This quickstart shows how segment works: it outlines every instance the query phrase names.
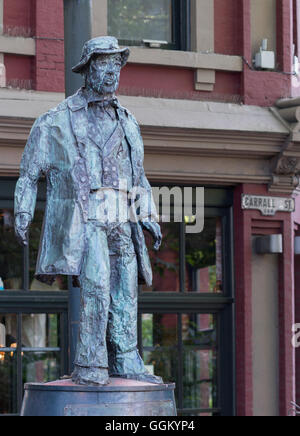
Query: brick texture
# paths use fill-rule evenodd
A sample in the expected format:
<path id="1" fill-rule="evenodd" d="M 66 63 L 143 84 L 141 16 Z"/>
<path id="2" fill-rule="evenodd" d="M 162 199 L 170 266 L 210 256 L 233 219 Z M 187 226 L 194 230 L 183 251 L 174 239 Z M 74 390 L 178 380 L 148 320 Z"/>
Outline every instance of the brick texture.
<path id="1" fill-rule="evenodd" d="M 64 44 L 63 1 L 61 0 L 38 0 L 36 3 L 36 34 L 37 52 L 35 62 L 35 86 L 36 90 L 43 91 L 64 92 L 65 88 L 64 69 Z"/>

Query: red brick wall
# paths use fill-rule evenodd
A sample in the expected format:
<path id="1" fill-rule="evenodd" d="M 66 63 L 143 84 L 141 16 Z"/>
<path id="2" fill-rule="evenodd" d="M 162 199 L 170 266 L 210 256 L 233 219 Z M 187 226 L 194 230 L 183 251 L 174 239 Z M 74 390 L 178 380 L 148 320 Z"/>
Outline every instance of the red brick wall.
<path id="1" fill-rule="evenodd" d="M 23 56 L 5 55 L 5 62 L 7 73 L 7 84 L 14 87 L 31 88 L 42 91 L 64 92 L 64 45 L 63 0 L 4 0 L 4 31 L 11 36 L 23 36 L 27 37 L 32 36 L 36 39 L 36 57 Z"/>
<path id="2" fill-rule="evenodd" d="M 122 71 L 119 92 L 124 95 L 128 94 L 130 95 L 169 98 L 182 99 L 225 101 L 239 103 L 241 100 L 241 73 L 235 73 L 216 71 L 216 83 L 213 92 L 209 92 L 195 91 L 195 70 L 187 69 L 144 65 L 128 64 Z"/>
<path id="3" fill-rule="evenodd" d="M 9 87 L 27 89 L 32 89 L 34 84 L 33 82 L 34 78 L 34 58 L 29 56 L 18 56 L 9 54 L 5 54 L 4 58 L 4 62 L 6 67 L 6 76 L 7 86 Z"/>
<path id="4" fill-rule="evenodd" d="M 241 27 L 240 23 L 241 19 L 241 0 L 214 0 L 215 14 L 215 52 L 217 53 L 231 55 L 240 55 L 242 52 L 242 42 Z"/>
<path id="5" fill-rule="evenodd" d="M 14 36 L 23 36 L 28 37 L 34 35 L 35 25 L 35 0 L 4 0 L 4 9 L 3 13 L 4 25 L 4 33 Z"/>
<path id="6" fill-rule="evenodd" d="M 35 61 L 35 86 L 36 90 L 44 91 L 63 92 L 65 88 L 64 81 L 64 45 L 63 2 L 62 0 L 38 0 L 36 3 L 36 33 L 37 53 Z"/>

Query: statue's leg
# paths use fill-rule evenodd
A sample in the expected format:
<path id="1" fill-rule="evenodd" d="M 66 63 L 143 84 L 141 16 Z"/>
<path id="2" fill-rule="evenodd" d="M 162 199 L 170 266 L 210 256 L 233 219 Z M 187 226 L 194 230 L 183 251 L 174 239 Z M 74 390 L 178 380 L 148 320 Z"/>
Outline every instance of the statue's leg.
<path id="1" fill-rule="evenodd" d="M 131 237 L 131 227 L 129 223 L 121 224 L 111 232 L 109 238 L 110 258 L 111 280 L 111 300 L 109 312 L 107 339 L 109 354 L 109 372 L 111 376 L 115 376 L 138 380 L 142 380 L 155 383 L 162 383 L 162 379 L 149 374 L 139 353 L 137 347 L 137 319 L 138 287 L 138 274 L 137 261 L 133 243 Z"/>
<path id="2" fill-rule="evenodd" d="M 87 248 L 80 278 L 81 290 L 81 307 L 79 335 L 76 352 L 75 367 L 72 377 L 73 381 L 78 384 L 103 385 L 108 384 L 108 362 L 106 342 L 106 335 L 110 297 L 110 273 L 109 256 L 106 232 L 104 228 L 90 221 L 87 225 Z"/>

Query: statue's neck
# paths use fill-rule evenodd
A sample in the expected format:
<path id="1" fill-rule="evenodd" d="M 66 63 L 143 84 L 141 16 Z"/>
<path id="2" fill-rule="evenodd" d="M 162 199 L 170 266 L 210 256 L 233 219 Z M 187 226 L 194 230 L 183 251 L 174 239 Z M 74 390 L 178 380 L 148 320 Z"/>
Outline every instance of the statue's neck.
<path id="1" fill-rule="evenodd" d="M 87 93 L 91 98 L 93 97 L 96 99 L 106 100 L 110 100 L 116 98 L 115 93 L 110 93 L 106 92 L 100 93 L 95 90 L 90 86 L 86 85 L 85 88 L 85 89 Z"/>

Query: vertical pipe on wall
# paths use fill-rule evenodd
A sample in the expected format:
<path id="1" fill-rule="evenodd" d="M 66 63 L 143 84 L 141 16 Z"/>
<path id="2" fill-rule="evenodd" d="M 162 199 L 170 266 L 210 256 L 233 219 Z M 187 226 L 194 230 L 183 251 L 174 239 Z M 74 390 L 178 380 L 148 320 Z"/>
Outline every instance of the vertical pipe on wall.
<path id="1" fill-rule="evenodd" d="M 64 28 L 65 50 L 65 81 L 66 95 L 67 97 L 75 93 L 82 85 L 82 79 L 81 75 L 72 73 L 72 67 L 78 63 L 80 59 L 83 46 L 85 42 L 91 38 L 92 26 L 92 4 L 91 0 L 64 0 Z"/>
<path id="2" fill-rule="evenodd" d="M 65 81 L 66 97 L 75 93 L 82 85 L 82 79 L 81 75 L 72 73 L 72 67 L 78 63 L 80 59 L 83 45 L 88 40 L 92 38 L 92 0 L 64 0 L 64 29 L 65 51 Z M 75 354 L 78 335 L 80 299 L 80 292 L 79 288 L 74 288 L 72 284 L 72 280 L 69 280 L 69 307 L 68 311 L 69 323 L 69 366 L 70 372 L 72 372 L 75 358 Z"/>

